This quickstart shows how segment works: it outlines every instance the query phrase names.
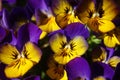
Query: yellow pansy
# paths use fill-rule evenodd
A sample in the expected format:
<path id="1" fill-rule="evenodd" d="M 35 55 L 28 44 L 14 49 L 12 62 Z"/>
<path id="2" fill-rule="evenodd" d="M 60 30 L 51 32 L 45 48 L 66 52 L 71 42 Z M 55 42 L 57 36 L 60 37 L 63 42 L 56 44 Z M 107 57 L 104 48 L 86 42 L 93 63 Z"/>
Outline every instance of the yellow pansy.
<path id="1" fill-rule="evenodd" d="M 115 26 L 112 21 L 117 15 L 118 15 L 119 11 L 117 8 L 117 7 L 112 0 L 96 0 L 96 2 L 95 2 L 92 0 L 84 0 L 86 1 L 82 1 L 84 2 L 80 4 L 77 9 L 78 9 L 78 13 L 77 11 L 79 19 L 84 23 L 87 24 L 87 25 L 91 30 L 95 32 L 99 33 L 103 32 L 102 33 L 108 32 L 114 29 L 115 27 Z"/>
<path id="2" fill-rule="evenodd" d="M 42 31 L 42 36 L 41 34 L 40 39 L 42 39 L 49 33 L 60 29 L 60 28 L 56 22 L 55 17 L 51 14 L 43 12 L 39 10 L 36 10 L 36 14 L 37 16 L 36 18 L 33 14 L 32 19 L 35 23 L 36 21 L 36 23 L 38 26 Z"/>
<path id="3" fill-rule="evenodd" d="M 75 57 L 82 56 L 88 48 L 88 45 L 85 39 L 81 36 L 77 36 L 72 39 L 69 41 L 67 41 L 67 39 L 65 35 L 58 33 L 56 34 L 51 37 L 49 43 L 50 41 L 50 46 L 52 50 L 53 50 L 55 54 L 53 56 L 55 60 L 56 61 L 61 64 L 65 64 L 69 62 L 71 60 L 75 58 Z"/>
<path id="4" fill-rule="evenodd" d="M 56 0 L 56 1 L 52 8 L 55 15 L 56 21 L 58 25 L 62 28 L 65 28 L 68 24 L 76 22 L 82 22 L 77 18 L 79 17 L 75 16 L 75 12 L 73 8 L 67 1 L 68 0 Z"/>
<path id="5" fill-rule="evenodd" d="M 64 65 L 58 64 L 53 58 L 53 54 L 48 60 L 48 70 L 46 72 L 48 76 L 52 79 L 59 80 L 68 80 L 67 74 L 65 68 L 64 70 Z"/>
<path id="6" fill-rule="evenodd" d="M 11 78 L 16 78 L 21 77 L 36 64 L 40 61 L 42 53 L 40 49 L 34 44 L 30 42 L 27 42 L 23 48 L 23 51 L 22 49 L 21 54 L 16 48 L 16 47 L 10 44 L 3 45 L 0 50 L 0 61 L 8 66 L 5 67 L 4 73 L 5 72 L 6 77 Z"/>

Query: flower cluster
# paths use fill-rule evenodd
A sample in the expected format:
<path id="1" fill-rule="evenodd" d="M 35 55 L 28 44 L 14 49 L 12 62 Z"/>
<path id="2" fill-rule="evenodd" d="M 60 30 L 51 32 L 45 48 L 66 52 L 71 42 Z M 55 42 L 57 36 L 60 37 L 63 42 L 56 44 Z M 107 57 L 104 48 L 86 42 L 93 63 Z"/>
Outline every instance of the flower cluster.
<path id="1" fill-rule="evenodd" d="M 0 80 L 120 80 L 120 4 L 120 0 L 27 0 L 23 1 L 19 0 L 0 0 Z"/>

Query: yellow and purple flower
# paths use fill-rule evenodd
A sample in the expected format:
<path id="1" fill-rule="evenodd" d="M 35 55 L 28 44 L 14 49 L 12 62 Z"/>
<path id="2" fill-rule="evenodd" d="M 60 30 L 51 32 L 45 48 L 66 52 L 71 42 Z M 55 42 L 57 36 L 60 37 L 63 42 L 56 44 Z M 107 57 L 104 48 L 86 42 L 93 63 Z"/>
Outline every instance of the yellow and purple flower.
<path id="1" fill-rule="evenodd" d="M 72 6 L 69 2 L 70 1 L 64 0 L 53 0 L 52 3 L 52 10 L 55 15 L 55 18 L 58 25 L 63 29 L 69 24 L 71 23 L 78 22 L 82 23 L 78 18 L 78 16 L 76 16 L 75 11 L 75 7 Z"/>
<path id="2" fill-rule="evenodd" d="M 91 30 L 95 32 L 100 33 L 102 32 L 103 33 L 113 30 L 115 27 L 115 26 L 112 21 L 119 13 L 118 7 L 117 6 L 114 2 L 113 0 L 85 0 L 83 1 L 79 4 L 77 12 L 78 14 L 79 19 L 85 24 L 87 24 L 87 25 Z"/>
<path id="3" fill-rule="evenodd" d="M 39 30 L 37 26 L 32 23 L 28 23 L 24 25 L 19 29 L 17 39 L 16 45 L 8 44 L 10 43 L 3 44 L 0 49 L 0 61 L 5 64 L 6 64 L 6 66 L 4 70 L 6 77 L 11 78 L 19 78 L 21 77 L 36 64 L 40 61 L 42 53 L 39 47 L 36 45 L 38 41 L 39 37 L 41 33 L 41 32 L 40 28 Z"/>
<path id="4" fill-rule="evenodd" d="M 89 34 L 88 30 L 85 28 L 83 24 L 80 24 L 79 22 L 77 23 L 73 23 L 67 26 L 65 30 L 61 30 L 56 32 L 56 34 L 54 31 L 55 35 L 54 33 L 52 37 L 51 35 L 50 41 L 49 39 L 50 46 L 54 53 L 54 58 L 57 62 L 61 64 L 65 64 L 69 62 L 71 60 L 77 57 L 81 56 L 85 53 L 88 48 L 88 45 L 85 39 L 86 35 L 88 36 Z"/>

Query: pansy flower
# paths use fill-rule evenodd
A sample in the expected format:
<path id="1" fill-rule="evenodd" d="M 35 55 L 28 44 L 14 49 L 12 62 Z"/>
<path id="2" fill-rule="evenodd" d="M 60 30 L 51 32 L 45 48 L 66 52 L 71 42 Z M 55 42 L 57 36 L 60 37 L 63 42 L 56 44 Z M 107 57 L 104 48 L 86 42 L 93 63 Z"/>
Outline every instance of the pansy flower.
<path id="1" fill-rule="evenodd" d="M 55 20 L 55 17 L 52 12 L 50 6 L 48 6 L 46 2 L 44 1 L 46 0 L 39 0 L 41 1 L 36 0 L 38 1 L 31 0 L 28 2 L 32 4 L 29 4 L 34 7 L 35 12 L 32 18 L 32 20 L 36 22 L 36 23 L 42 31 L 43 31 L 41 35 L 41 39 L 48 33 L 55 31 L 60 29 L 60 28 L 57 24 Z M 36 7 L 34 6 L 36 3 Z"/>
<path id="2" fill-rule="evenodd" d="M 49 57 L 51 58 L 48 59 L 48 63 L 47 66 L 48 64 L 48 68 L 46 72 L 46 73 L 51 79 L 60 80 L 68 80 L 67 74 L 65 68 L 64 70 L 64 65 L 62 65 L 58 63 L 54 60 L 53 55 Z"/>
<path id="3" fill-rule="evenodd" d="M 55 15 L 56 21 L 57 23 L 62 29 L 66 27 L 68 24 L 76 22 L 81 22 L 75 14 L 75 7 L 74 7 L 71 5 L 70 4 L 67 0 L 53 0 L 52 3 L 52 10 Z"/>
<path id="4" fill-rule="evenodd" d="M 78 21 L 78 23 L 75 23 L 69 24 L 65 30 L 58 31 L 54 34 L 52 35 L 49 41 L 51 49 L 52 49 L 54 53 L 53 57 L 54 56 L 55 61 L 56 61 L 61 64 L 65 64 L 68 63 L 68 62 L 76 57 L 81 56 L 85 53 L 88 48 L 88 45 L 85 39 L 86 34 L 88 34 L 90 33 L 87 33 L 88 29 L 87 31 L 82 23 L 81 25 Z M 86 32 L 85 34 L 82 33 Z M 70 32 L 74 31 L 73 32 L 73 33 Z M 70 33 L 72 34 L 67 34 Z M 71 28 L 68 28 L 69 27 Z M 77 28 L 74 28 L 75 27 Z"/>
<path id="5" fill-rule="evenodd" d="M 6 64 L 6 66 L 4 70 L 6 77 L 11 78 L 19 78 L 21 77 L 36 64 L 40 61 L 42 53 L 39 47 L 36 47 L 38 46 L 34 43 L 37 43 L 38 39 L 39 39 L 38 34 L 40 37 L 41 30 L 39 30 L 37 26 L 32 23 L 27 23 L 26 25 L 22 26 L 18 32 L 18 38 L 17 42 L 18 41 L 16 45 L 14 45 L 7 43 L 1 46 L 0 51 L 0 61 L 5 64 Z"/>
<path id="6" fill-rule="evenodd" d="M 100 32 L 104 33 L 112 30 L 116 27 L 115 26 L 112 21 L 117 15 L 118 15 L 119 11 L 117 8 L 117 7 L 113 1 L 114 0 L 85 0 L 83 1 L 82 1 L 79 5 L 77 9 L 78 9 L 77 12 L 79 18 L 83 23 L 87 24 L 88 27 L 93 31 L 98 33 Z"/>
<path id="7" fill-rule="evenodd" d="M 67 71 L 68 80 L 92 80 L 90 79 L 91 75 L 91 72 L 90 67 L 86 59 L 81 57 L 78 57 L 74 59 L 69 62 L 65 65 L 66 73 Z"/>
<path id="8" fill-rule="evenodd" d="M 120 61 L 120 57 L 118 56 L 113 56 L 114 50 L 113 48 L 106 48 L 106 49 L 102 47 L 96 47 L 94 50 L 93 48 L 92 57 L 93 62 L 100 62 L 110 65 L 110 66 L 115 68 Z"/>

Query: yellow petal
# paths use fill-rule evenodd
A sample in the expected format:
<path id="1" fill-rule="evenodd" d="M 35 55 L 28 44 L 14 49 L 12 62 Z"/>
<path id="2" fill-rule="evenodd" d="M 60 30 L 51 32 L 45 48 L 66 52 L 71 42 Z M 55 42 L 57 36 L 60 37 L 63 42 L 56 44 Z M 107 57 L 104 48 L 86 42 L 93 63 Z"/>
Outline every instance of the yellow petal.
<path id="1" fill-rule="evenodd" d="M 48 33 L 55 31 L 60 29 L 60 28 L 57 24 L 55 20 L 55 17 L 51 16 L 53 17 L 47 18 L 49 19 L 46 24 L 40 25 L 39 28 L 44 31 Z"/>
<path id="2" fill-rule="evenodd" d="M 116 56 L 113 56 L 113 57 L 109 59 L 108 63 L 111 65 L 109 66 L 116 67 L 117 65 L 120 61 L 120 57 Z"/>
<path id="3" fill-rule="evenodd" d="M 104 76 L 98 76 L 93 79 L 94 80 L 106 80 Z"/>
<path id="4" fill-rule="evenodd" d="M 66 37 L 62 34 L 58 33 L 59 34 L 56 34 L 51 37 L 49 43 L 50 41 L 50 45 L 51 49 L 55 52 L 54 53 L 60 54 L 62 52 L 61 48 L 64 46 L 61 46 L 67 43 L 67 41 Z"/>
<path id="5" fill-rule="evenodd" d="M 36 63 L 38 63 L 40 61 L 42 54 L 42 53 L 39 47 L 38 47 L 34 44 L 31 42 L 27 42 L 24 47 L 22 53 L 25 58 Z"/>
<path id="6" fill-rule="evenodd" d="M 60 53 L 55 53 L 54 56 L 53 56 L 56 61 L 61 64 L 65 64 L 68 63 L 68 62 L 76 57 L 83 55 L 88 48 L 88 45 L 84 38 L 80 36 L 78 36 L 76 37 L 68 43 L 67 42 L 65 46 L 64 44 L 64 47 L 58 52 Z"/>
<path id="7" fill-rule="evenodd" d="M 40 40 L 44 38 L 47 34 L 47 32 L 43 31 L 42 32 L 39 38 Z"/>
<path id="8" fill-rule="evenodd" d="M 83 38 L 85 37 L 79 36 L 78 36 L 74 38 L 70 41 L 70 44 L 73 44 L 73 47 L 72 54 L 77 56 L 81 56 L 85 53 L 88 48 L 88 45 L 85 39 Z"/>
<path id="9" fill-rule="evenodd" d="M 74 13 L 69 14 L 63 13 L 59 14 L 56 16 L 56 21 L 59 26 L 63 29 L 64 28 L 69 24 L 71 23 L 78 22 L 82 23 L 78 18 L 77 16 L 74 16 Z"/>
<path id="10" fill-rule="evenodd" d="M 99 31 L 104 32 L 102 33 L 108 32 L 114 29 L 115 27 L 114 23 L 112 21 L 100 19 L 101 20 L 98 20 L 99 25 L 98 29 L 99 27 Z"/>
<path id="11" fill-rule="evenodd" d="M 32 61 L 28 60 L 24 58 L 20 58 L 20 59 L 7 66 L 6 67 L 4 71 L 6 76 L 6 77 L 11 78 L 15 78 L 22 77 L 33 65 Z"/>
<path id="12" fill-rule="evenodd" d="M 116 34 L 113 34 L 113 36 L 115 40 L 116 44 L 120 45 L 119 36 L 116 36 Z"/>
<path id="13" fill-rule="evenodd" d="M 17 58 L 19 54 L 19 53 L 15 46 L 8 44 L 4 45 L 0 48 L 0 61 L 6 64 L 10 64 L 14 61 L 18 59 Z"/>
<path id="14" fill-rule="evenodd" d="M 82 1 L 82 3 L 78 6 L 77 10 L 78 16 L 81 21 L 86 24 L 91 17 L 90 16 L 91 11 L 93 13 L 95 10 L 95 6 L 93 0 L 86 0 Z"/>
<path id="15" fill-rule="evenodd" d="M 72 7 L 68 2 L 67 0 L 55 0 L 55 2 L 53 3 L 55 3 L 52 8 L 53 8 L 53 11 L 55 14 L 56 15 L 63 13 L 69 13 L 69 11 L 72 11 Z"/>
<path id="16" fill-rule="evenodd" d="M 105 35 L 104 40 L 103 38 L 104 44 L 108 47 L 115 47 L 117 43 L 116 40 L 117 39 L 113 36 Z"/>
<path id="17" fill-rule="evenodd" d="M 57 65 L 59 66 L 49 68 L 47 71 L 47 75 L 52 79 L 59 80 L 67 80 L 66 70 L 65 72 L 63 65 Z"/>
<path id="18" fill-rule="evenodd" d="M 97 47 L 93 49 L 92 54 L 92 58 L 93 62 L 97 62 L 97 61 L 101 62 L 105 62 L 107 57 L 107 53 L 104 48 L 100 47 Z"/>
<path id="19" fill-rule="evenodd" d="M 103 0 L 103 4 L 104 16 L 103 15 L 102 19 L 113 20 L 119 12 L 116 5 L 113 0 Z"/>

